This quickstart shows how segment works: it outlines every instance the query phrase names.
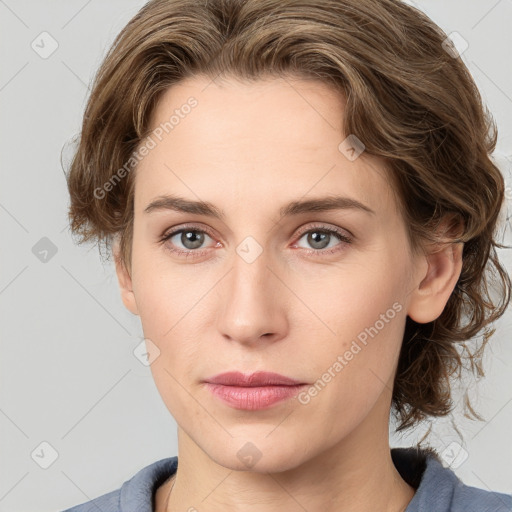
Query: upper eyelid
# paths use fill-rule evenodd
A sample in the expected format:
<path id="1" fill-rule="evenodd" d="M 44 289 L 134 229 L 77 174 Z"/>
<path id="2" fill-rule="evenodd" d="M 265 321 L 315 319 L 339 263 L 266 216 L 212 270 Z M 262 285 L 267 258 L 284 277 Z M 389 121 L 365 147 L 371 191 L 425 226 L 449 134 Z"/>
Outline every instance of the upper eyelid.
<path id="1" fill-rule="evenodd" d="M 174 236 L 179 233 L 187 230 L 192 231 L 203 232 L 212 237 L 213 235 L 210 230 L 204 228 L 199 226 L 193 225 L 186 225 L 184 226 L 179 226 L 175 228 L 171 228 L 165 231 L 161 238 L 165 238 L 169 237 Z"/>
<path id="2" fill-rule="evenodd" d="M 336 233 L 339 231 L 343 231 L 347 233 L 348 237 L 354 238 L 354 235 L 348 230 L 346 228 L 330 226 L 326 224 L 318 223 L 320 224 L 309 226 L 306 225 L 303 229 L 299 227 L 298 234 L 303 235 L 303 234 L 315 229 L 328 231 Z"/>

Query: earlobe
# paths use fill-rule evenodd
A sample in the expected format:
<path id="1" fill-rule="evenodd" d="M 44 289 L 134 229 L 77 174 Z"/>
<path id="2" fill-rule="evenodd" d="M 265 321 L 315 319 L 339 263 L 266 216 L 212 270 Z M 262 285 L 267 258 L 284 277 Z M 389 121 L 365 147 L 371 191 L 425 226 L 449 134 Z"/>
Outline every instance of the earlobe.
<path id="1" fill-rule="evenodd" d="M 119 284 L 121 297 L 124 305 L 129 311 L 135 315 L 139 315 L 132 284 L 132 280 L 128 270 L 121 259 L 117 242 L 116 242 L 113 250 L 116 272 Z"/>
<path id="2" fill-rule="evenodd" d="M 427 323 L 433 321 L 439 317 L 443 311 L 455 287 L 460 275 L 462 268 L 462 261 L 463 243 L 448 243 L 443 245 L 441 249 L 438 248 L 434 251 L 425 256 L 428 265 L 426 273 L 412 293 L 412 298 L 409 305 L 408 314 L 411 319 L 419 323 Z"/>

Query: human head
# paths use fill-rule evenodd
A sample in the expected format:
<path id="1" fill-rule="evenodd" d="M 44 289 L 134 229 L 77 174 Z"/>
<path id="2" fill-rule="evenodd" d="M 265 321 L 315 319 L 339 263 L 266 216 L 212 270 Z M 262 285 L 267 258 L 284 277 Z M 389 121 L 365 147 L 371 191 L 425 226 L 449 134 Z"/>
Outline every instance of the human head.
<path id="1" fill-rule="evenodd" d="M 364 145 L 364 153 L 380 160 L 389 170 L 387 176 L 406 228 L 412 255 L 421 255 L 444 236 L 464 245 L 460 276 L 441 314 L 434 321 L 422 322 L 407 318 L 393 391 L 393 403 L 404 428 L 430 415 L 444 415 L 450 411 L 449 377 L 462 367 L 459 343 L 473 338 L 503 313 L 508 303 L 510 282 L 496 255 L 495 228 L 505 190 L 502 176 L 489 157 L 496 145 L 496 129 L 463 62 L 446 51 L 445 34 L 421 12 L 398 1 L 321 1 L 309 6 L 300 2 L 219 0 L 202 4 L 191 1 L 150 1 L 120 33 L 100 69 L 85 112 L 79 146 L 69 174 L 71 228 L 84 240 L 119 241 L 119 259 L 130 273 L 131 263 L 136 165 L 121 177 L 119 172 L 150 133 L 150 120 L 159 100 L 171 86 L 200 75 L 218 80 L 235 77 L 249 83 L 265 77 L 300 77 L 322 82 L 336 90 L 344 101 L 340 140 L 353 133 Z M 497 300 L 487 295 L 493 266 L 503 286 Z M 479 372 L 478 352 L 474 368 Z"/>

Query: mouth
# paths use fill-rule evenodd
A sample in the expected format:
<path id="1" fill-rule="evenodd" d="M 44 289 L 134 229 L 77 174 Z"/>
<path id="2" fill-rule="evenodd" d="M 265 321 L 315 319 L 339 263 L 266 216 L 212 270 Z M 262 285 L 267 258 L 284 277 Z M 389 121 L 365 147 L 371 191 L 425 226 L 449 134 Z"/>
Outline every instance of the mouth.
<path id="1" fill-rule="evenodd" d="M 305 385 L 309 384 L 275 373 L 259 371 L 252 374 L 244 374 L 240 372 L 229 372 L 216 375 L 203 381 L 208 389 L 214 396 L 235 409 L 252 410 L 259 410 L 268 408 L 275 404 L 295 397 Z"/>
<path id="2" fill-rule="evenodd" d="M 299 381 L 276 373 L 260 371 L 250 374 L 244 374 L 240 372 L 233 371 L 220 374 L 204 380 L 204 381 L 213 384 L 217 384 L 229 386 L 248 387 L 277 386 L 291 386 L 305 383 Z"/>

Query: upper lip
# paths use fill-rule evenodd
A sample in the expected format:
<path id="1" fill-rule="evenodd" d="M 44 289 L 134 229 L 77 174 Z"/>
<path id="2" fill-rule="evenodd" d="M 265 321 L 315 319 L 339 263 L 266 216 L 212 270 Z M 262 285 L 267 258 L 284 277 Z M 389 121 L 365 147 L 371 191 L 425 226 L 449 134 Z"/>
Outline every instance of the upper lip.
<path id="1" fill-rule="evenodd" d="M 205 382 L 224 385 L 247 387 L 253 387 L 277 385 L 284 385 L 289 386 L 303 384 L 303 383 L 294 379 L 272 372 L 259 371 L 251 374 L 246 374 L 235 371 L 218 374 L 205 380 Z"/>

